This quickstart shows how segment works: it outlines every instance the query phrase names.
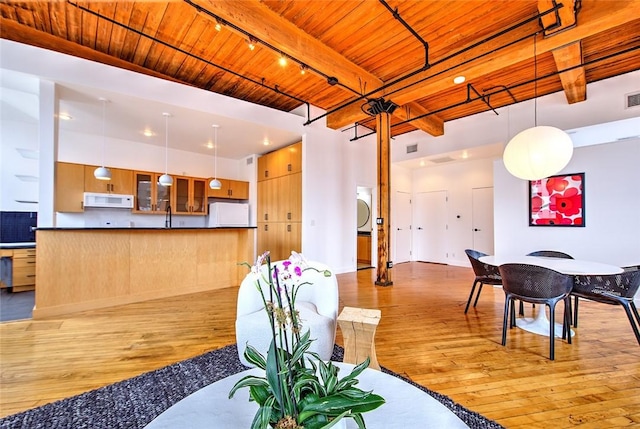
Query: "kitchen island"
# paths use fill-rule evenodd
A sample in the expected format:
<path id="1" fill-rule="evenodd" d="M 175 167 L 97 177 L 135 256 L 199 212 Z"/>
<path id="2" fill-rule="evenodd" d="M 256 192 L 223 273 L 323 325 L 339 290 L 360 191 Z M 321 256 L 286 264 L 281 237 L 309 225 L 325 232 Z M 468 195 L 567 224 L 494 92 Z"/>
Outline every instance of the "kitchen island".
<path id="1" fill-rule="evenodd" d="M 38 319 L 70 313 L 235 286 L 239 285 L 247 272 L 247 267 L 238 264 L 246 261 L 251 263 L 254 256 L 255 227 L 240 227 L 236 228 L 36 228 L 37 256 L 37 288 L 33 318 Z"/>

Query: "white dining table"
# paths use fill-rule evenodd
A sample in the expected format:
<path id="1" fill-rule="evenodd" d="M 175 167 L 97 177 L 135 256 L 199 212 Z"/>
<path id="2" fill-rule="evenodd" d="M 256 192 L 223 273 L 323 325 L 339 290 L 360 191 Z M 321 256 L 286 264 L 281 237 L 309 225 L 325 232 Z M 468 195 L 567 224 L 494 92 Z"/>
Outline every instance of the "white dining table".
<path id="1" fill-rule="evenodd" d="M 519 263 L 540 266 L 554 270 L 567 275 L 605 275 L 618 274 L 623 272 L 622 268 L 614 265 L 584 260 L 536 256 L 528 256 L 491 255 L 478 258 L 482 262 L 494 266 L 498 266 L 509 263 Z M 516 326 L 527 331 L 541 335 L 550 336 L 550 325 L 546 313 L 546 305 L 537 314 L 535 318 L 522 317 L 516 319 Z M 561 337 L 562 333 L 563 325 L 559 323 L 555 323 L 554 333 L 556 337 Z M 570 328 L 570 335 L 575 334 Z"/>
<path id="2" fill-rule="evenodd" d="M 385 403 L 377 409 L 363 414 L 368 429 L 444 428 L 451 429 L 469 428 L 463 421 L 441 403 L 425 392 L 395 376 L 368 368 L 358 376 L 359 383 L 357 387 L 380 395 L 385 399 Z M 199 429 L 216 429 L 249 428 L 258 408 L 256 402 L 249 402 L 248 389 L 240 389 L 232 399 L 228 399 L 228 393 L 237 381 L 247 375 L 264 375 L 264 370 L 253 368 L 225 378 L 211 384 L 195 392 L 173 405 L 149 423 L 144 429 L 174 429 L 178 428 Z M 339 377 L 343 377 L 350 373 L 354 365 L 338 362 L 333 363 L 340 368 Z M 357 424 L 351 419 L 346 419 L 346 429 L 357 429 Z"/>

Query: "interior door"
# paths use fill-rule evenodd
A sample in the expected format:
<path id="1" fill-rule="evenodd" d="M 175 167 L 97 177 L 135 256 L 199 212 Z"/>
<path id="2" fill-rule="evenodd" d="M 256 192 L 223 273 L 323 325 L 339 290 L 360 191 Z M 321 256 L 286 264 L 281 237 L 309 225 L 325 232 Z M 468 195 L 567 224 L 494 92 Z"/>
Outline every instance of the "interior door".
<path id="1" fill-rule="evenodd" d="M 415 196 L 414 213 L 414 239 L 415 259 L 418 261 L 440 263 L 447 263 L 447 191 L 436 191 L 430 192 L 417 193 Z"/>
<path id="2" fill-rule="evenodd" d="M 412 219 L 411 198 L 410 194 L 406 192 L 396 192 L 394 208 L 392 218 L 393 229 L 395 233 L 394 241 L 394 248 L 393 263 L 399 263 L 408 262 L 411 257 L 411 229 Z"/>
<path id="3" fill-rule="evenodd" d="M 486 253 L 490 255 L 494 254 L 494 234 L 493 193 L 493 187 L 487 187 L 485 188 L 476 188 L 472 189 L 472 235 L 473 249 Z"/>

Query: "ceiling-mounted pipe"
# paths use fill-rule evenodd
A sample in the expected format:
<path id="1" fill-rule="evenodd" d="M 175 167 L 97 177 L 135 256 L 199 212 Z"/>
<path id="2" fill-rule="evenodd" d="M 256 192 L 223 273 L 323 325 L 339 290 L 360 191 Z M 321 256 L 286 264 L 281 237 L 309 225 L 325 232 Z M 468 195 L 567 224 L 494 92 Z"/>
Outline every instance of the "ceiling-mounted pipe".
<path id="1" fill-rule="evenodd" d="M 445 57 L 431 64 L 431 67 L 440 64 L 457 56 L 471 49 L 487 42 L 506 33 L 514 30 L 522 26 L 553 12 L 558 8 L 564 7 L 560 4 L 548 10 L 526 19 L 510 27 Z M 304 125 L 308 125 L 327 116 L 381 91 L 387 88 L 403 81 L 423 71 L 419 69 L 385 84 L 378 88 L 349 101 L 318 116 L 304 123 Z M 429 76 L 385 94 L 387 97 L 391 94 L 405 89 L 416 84 L 435 77 L 468 63 L 527 39 L 538 31 L 503 45 L 491 51 L 484 53 Z"/>
<path id="2" fill-rule="evenodd" d="M 611 54 L 573 66 L 544 75 L 533 79 L 509 86 L 501 85 L 502 89 L 492 92 L 488 94 L 484 94 L 474 99 L 467 98 L 467 100 L 450 105 L 413 118 L 402 121 L 390 126 L 392 128 L 412 122 L 412 121 L 424 118 L 475 101 L 482 100 L 482 97 L 489 97 L 496 94 L 504 92 L 508 92 L 515 101 L 515 98 L 510 91 L 512 89 L 531 84 L 532 83 L 579 68 L 588 66 L 599 62 L 608 60 L 640 49 L 640 46 L 636 46 Z M 350 141 L 354 141 L 377 133 L 375 131 L 350 139 Z M 504 105 L 499 107 L 504 107 Z"/>
<path id="3" fill-rule="evenodd" d="M 225 67 L 212 62 L 168 43 L 155 37 L 121 23 L 115 20 L 71 1 L 67 0 L 67 3 L 83 11 L 105 20 L 113 24 L 135 33 L 141 36 L 149 39 L 157 43 L 181 53 L 189 57 L 194 58 L 202 62 L 217 68 L 223 71 L 250 82 L 302 103 L 306 104 L 308 114 L 307 119 L 310 115 L 310 104 L 306 101 L 285 92 L 275 87 L 271 87 L 265 84 L 263 78 L 260 82 L 236 72 Z"/>
<path id="4" fill-rule="evenodd" d="M 379 0 L 380 3 L 384 5 L 387 10 L 392 13 L 393 17 L 399 21 L 418 41 L 422 44 L 425 51 L 425 62 L 424 66 L 422 70 L 426 70 L 430 67 L 429 60 L 429 45 L 401 16 L 398 11 L 398 8 L 393 9 L 387 4 L 385 0 Z"/>

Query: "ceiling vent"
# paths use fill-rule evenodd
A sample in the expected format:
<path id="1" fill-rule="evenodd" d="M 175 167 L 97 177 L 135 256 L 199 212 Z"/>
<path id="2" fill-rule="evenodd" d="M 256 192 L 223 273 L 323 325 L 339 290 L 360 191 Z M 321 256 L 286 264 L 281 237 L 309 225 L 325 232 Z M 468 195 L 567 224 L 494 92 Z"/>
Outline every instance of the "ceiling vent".
<path id="1" fill-rule="evenodd" d="M 417 152 L 418 148 L 417 142 L 416 144 L 408 145 L 406 147 L 406 153 L 408 154 Z"/>
<path id="2" fill-rule="evenodd" d="M 249 165 L 253 164 L 253 157 L 250 157 L 246 159 L 246 164 Z"/>
<path id="3" fill-rule="evenodd" d="M 430 161 L 437 164 L 445 163 L 450 162 L 455 160 L 455 159 L 448 156 L 443 157 L 437 158 L 436 158 L 428 160 Z"/>
<path id="4" fill-rule="evenodd" d="M 640 92 L 635 92 L 637 93 L 625 94 L 625 109 L 632 108 L 640 106 Z"/>

